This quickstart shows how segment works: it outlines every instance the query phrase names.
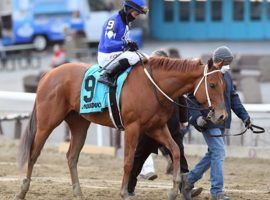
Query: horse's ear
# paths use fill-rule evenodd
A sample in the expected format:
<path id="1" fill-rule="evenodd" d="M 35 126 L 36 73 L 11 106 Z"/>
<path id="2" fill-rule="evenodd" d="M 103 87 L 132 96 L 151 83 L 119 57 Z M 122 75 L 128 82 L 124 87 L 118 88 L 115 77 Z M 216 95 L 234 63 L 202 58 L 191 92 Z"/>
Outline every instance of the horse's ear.
<path id="1" fill-rule="evenodd" d="M 208 65 L 208 69 L 211 70 L 212 69 L 214 65 L 213 60 L 214 59 L 210 58 L 207 63 Z"/>
<path id="2" fill-rule="evenodd" d="M 224 61 L 222 61 L 218 63 L 215 63 L 215 65 L 212 58 L 208 60 L 208 70 L 220 70 L 222 67 L 224 63 Z"/>

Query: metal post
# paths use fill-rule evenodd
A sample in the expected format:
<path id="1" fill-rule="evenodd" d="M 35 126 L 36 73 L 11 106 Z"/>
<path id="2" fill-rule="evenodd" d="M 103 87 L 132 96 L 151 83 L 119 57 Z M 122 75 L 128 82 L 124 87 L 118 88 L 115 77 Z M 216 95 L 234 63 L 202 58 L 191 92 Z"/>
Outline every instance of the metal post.
<path id="1" fill-rule="evenodd" d="M 241 135 L 241 146 L 244 146 L 244 137 L 245 136 Z"/>
<path id="2" fill-rule="evenodd" d="M 259 137 L 259 135 L 256 135 L 255 138 L 255 145 L 254 143 L 255 147 L 258 147 Z"/>
<path id="3" fill-rule="evenodd" d="M 226 145 L 228 145 L 229 147 L 230 143 L 230 136 L 226 136 Z M 225 132 L 223 133 L 228 134 L 230 133 L 230 130 L 229 129 L 225 129 Z"/>
<path id="4" fill-rule="evenodd" d="M 19 61 L 17 61 L 17 57 L 14 53 L 14 55 L 10 56 L 9 61 L 10 59 L 10 65 L 11 65 L 9 70 L 12 71 L 16 69 L 17 65 L 16 63 Z"/>
<path id="5" fill-rule="evenodd" d="M 116 130 L 115 133 L 115 146 L 116 150 L 120 149 L 121 147 L 121 131 L 120 130 Z"/>
<path id="6" fill-rule="evenodd" d="M 4 69 L 6 68 L 7 63 L 7 59 L 6 52 L 1 50 L 0 51 L 1 64 L 1 68 Z"/>
<path id="7" fill-rule="evenodd" d="M 110 139 L 110 146 L 114 146 L 114 137 L 115 137 L 113 133 L 113 129 L 111 128 L 109 129 Z"/>
<path id="8" fill-rule="evenodd" d="M 102 130 L 102 126 L 101 125 L 97 125 L 97 146 L 103 146 L 103 139 L 102 136 L 103 138 Z"/>
<path id="9" fill-rule="evenodd" d="M 17 117 L 15 124 L 14 138 L 16 139 L 20 139 L 21 136 L 22 126 L 21 120 L 18 118 Z"/>
<path id="10" fill-rule="evenodd" d="M 65 125 L 64 138 L 64 142 L 70 142 L 70 129 L 68 124 L 66 122 Z"/>
<path id="11" fill-rule="evenodd" d="M 188 130 L 188 138 L 187 143 L 190 144 L 191 142 L 192 136 L 192 132 L 190 128 Z"/>
<path id="12" fill-rule="evenodd" d="M 244 135 L 241 135 L 241 146 L 244 146 Z M 242 130 L 243 126 L 241 122 L 240 128 L 241 126 L 240 130 Z"/>
<path id="13" fill-rule="evenodd" d="M 0 120 L 0 135 L 4 135 L 1 122 Z"/>

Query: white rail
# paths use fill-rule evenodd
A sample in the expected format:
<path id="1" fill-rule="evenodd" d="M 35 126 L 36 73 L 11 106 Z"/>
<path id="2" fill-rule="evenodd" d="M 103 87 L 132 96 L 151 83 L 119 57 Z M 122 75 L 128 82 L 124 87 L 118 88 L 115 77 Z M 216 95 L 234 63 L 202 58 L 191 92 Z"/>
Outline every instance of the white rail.
<path id="1" fill-rule="evenodd" d="M 0 91 L 0 100 L 7 100 L 24 101 L 29 101 L 34 102 L 36 95 L 35 93 L 31 93 L 17 92 Z"/>
<path id="2" fill-rule="evenodd" d="M 32 103 L 30 102 L 34 103 L 36 95 L 35 93 L 28 93 L 20 92 L 16 92 L 0 91 L 0 102 L 1 100 L 8 101 L 14 101 L 23 102 L 21 101 Z M 103 146 L 104 143 L 102 135 L 102 127 L 101 125 L 97 125 L 97 133 L 96 131 L 97 137 L 97 145 L 99 146 Z M 28 111 L 31 112 L 31 110 Z M 0 111 L 1 113 L 1 109 Z M 1 101 L 0 103 L 1 104 Z M 1 108 L 1 105 L 0 106 Z"/>
<path id="3" fill-rule="evenodd" d="M 21 50 L 35 49 L 35 48 L 34 44 L 25 44 L 21 45 L 16 45 L 4 46 L 0 45 L 0 52 L 16 51 Z"/>
<path id="4" fill-rule="evenodd" d="M 30 101 L 34 102 L 36 94 L 34 93 L 15 92 L 4 91 L 0 91 L 0 100 L 5 100 L 26 101 Z M 244 106 L 248 112 L 261 112 L 265 113 L 270 112 L 270 104 L 244 104 Z"/>
<path id="5" fill-rule="evenodd" d="M 19 102 L 23 103 L 24 102 L 28 104 L 34 103 L 34 102 L 36 95 L 35 93 L 14 92 L 2 91 L 0 91 L 0 109 L 1 107 L 1 101 L 4 102 L 12 101 Z M 244 104 L 244 106 L 248 112 L 253 113 L 252 118 L 255 116 L 256 120 L 256 122 L 259 121 L 257 117 L 261 117 L 263 119 L 269 119 L 269 117 L 268 113 L 270 113 L 270 104 Z M 103 136 L 104 130 L 106 133 L 106 129 L 105 129 L 99 125 L 98 124 L 96 131 L 97 136 L 96 141 L 98 146 L 103 146 L 104 144 L 104 140 Z M 6 106 L 3 107 L 3 104 L 1 108 L 5 108 Z M 29 112 L 31 112 L 31 109 L 29 109 Z M 237 118 L 234 115 L 233 118 Z M 3 109 L 7 111 L 9 110 L 5 109 Z M 20 111 L 17 112 L 20 113 Z M 15 109 L 17 108 L 16 106 Z M 24 112 L 26 111 L 25 109 Z"/>

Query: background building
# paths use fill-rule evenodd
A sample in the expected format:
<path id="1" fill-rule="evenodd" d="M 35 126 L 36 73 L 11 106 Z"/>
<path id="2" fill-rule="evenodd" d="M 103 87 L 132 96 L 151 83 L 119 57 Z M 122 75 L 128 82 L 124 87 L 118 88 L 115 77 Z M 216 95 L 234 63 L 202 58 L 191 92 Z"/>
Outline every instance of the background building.
<path id="1" fill-rule="evenodd" d="M 270 39 L 270 0 L 152 0 L 149 1 L 150 11 L 150 31 L 152 38 L 164 40 L 245 40 L 263 40 Z"/>

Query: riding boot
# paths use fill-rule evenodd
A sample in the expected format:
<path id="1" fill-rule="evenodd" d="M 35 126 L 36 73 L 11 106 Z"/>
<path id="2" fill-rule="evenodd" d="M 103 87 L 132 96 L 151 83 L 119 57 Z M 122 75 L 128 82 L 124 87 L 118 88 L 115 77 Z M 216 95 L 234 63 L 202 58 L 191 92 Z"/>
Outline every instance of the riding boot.
<path id="1" fill-rule="evenodd" d="M 98 80 L 98 82 L 100 82 L 109 86 L 110 87 L 114 87 L 116 86 L 115 82 L 118 75 L 125 71 L 130 65 L 128 61 L 128 59 L 122 59 L 117 62 L 110 65 L 106 68 L 105 67 L 105 71 L 103 72 Z"/>

